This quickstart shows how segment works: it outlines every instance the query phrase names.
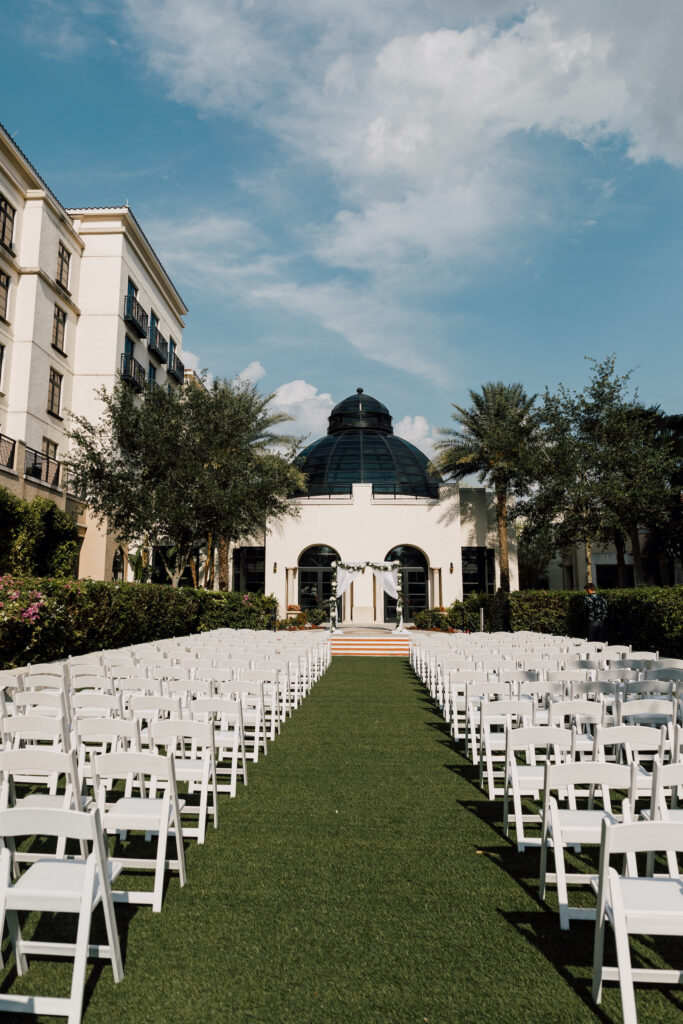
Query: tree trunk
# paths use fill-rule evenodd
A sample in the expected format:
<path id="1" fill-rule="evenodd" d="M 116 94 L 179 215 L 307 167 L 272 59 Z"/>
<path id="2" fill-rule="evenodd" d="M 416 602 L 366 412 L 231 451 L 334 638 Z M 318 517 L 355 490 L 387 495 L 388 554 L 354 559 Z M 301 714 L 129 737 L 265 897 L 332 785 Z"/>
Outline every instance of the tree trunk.
<path id="1" fill-rule="evenodd" d="M 505 491 L 496 491 L 497 518 L 497 522 L 499 541 L 500 563 L 500 587 L 504 592 L 508 593 L 510 589 L 509 556 L 508 549 L 508 520 L 507 495 Z"/>
<path id="2" fill-rule="evenodd" d="M 614 540 L 617 558 L 618 587 L 624 590 L 628 585 L 626 575 L 625 552 L 625 540 L 622 534 L 618 532 L 615 536 Z"/>
<path id="3" fill-rule="evenodd" d="M 629 534 L 631 541 L 634 569 L 634 583 L 636 586 L 641 585 L 644 581 L 644 572 L 642 554 L 640 544 L 640 540 L 637 526 L 630 529 Z"/>
<path id="4" fill-rule="evenodd" d="M 219 540 L 219 555 L 220 559 L 219 566 L 220 590 L 231 590 L 230 540 L 222 537 Z"/>
<path id="5" fill-rule="evenodd" d="M 660 551 L 657 556 L 660 574 L 660 585 L 664 587 L 672 586 L 671 585 L 668 560 L 665 553 Z"/>
<path id="6" fill-rule="evenodd" d="M 584 540 L 585 546 L 586 572 L 586 580 L 587 584 L 593 584 L 592 551 L 592 539 L 587 537 Z"/>

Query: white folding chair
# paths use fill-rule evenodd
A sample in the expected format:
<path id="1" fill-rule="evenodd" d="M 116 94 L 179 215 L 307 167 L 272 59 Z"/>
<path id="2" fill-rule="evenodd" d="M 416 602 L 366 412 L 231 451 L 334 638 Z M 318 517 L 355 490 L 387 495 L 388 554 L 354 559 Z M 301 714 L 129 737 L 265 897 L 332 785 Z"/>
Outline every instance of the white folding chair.
<path id="1" fill-rule="evenodd" d="M 495 700 L 483 700 L 480 705 L 480 729 L 481 755 L 479 759 L 479 784 L 483 789 L 485 777 L 488 791 L 489 801 L 504 793 L 504 783 L 506 772 L 506 759 L 507 730 L 514 727 L 532 724 L 534 708 L 528 701 L 516 699 L 512 700 L 497 699 Z M 496 785 L 498 780 L 502 780 L 503 785 Z"/>
<path id="2" fill-rule="evenodd" d="M 68 1024 L 81 1024 L 87 961 L 88 957 L 111 960 L 114 980 L 117 984 L 123 977 L 123 966 L 110 884 L 120 873 L 120 864 L 108 860 L 98 809 L 87 813 L 71 810 L 12 808 L 0 812 L 0 935 L 6 920 L 14 954 L 17 975 L 22 976 L 28 972 L 27 956 L 49 956 L 73 958 L 74 963 L 69 997 L 27 995 L 0 993 L 0 1012 L 25 1013 L 68 1017 Z M 9 841 L 14 846 L 23 836 L 51 836 L 64 845 L 69 839 L 93 845 L 86 859 L 45 860 L 34 863 L 14 882 Z M 19 913 L 33 911 L 78 915 L 76 943 L 24 940 L 20 928 Z M 94 945 L 89 942 L 93 910 L 102 905 L 108 942 L 104 945 Z"/>
<path id="3" fill-rule="evenodd" d="M 524 797 L 531 797 L 538 802 L 545 782 L 545 763 L 551 759 L 558 763 L 572 755 L 574 731 L 554 726 L 526 726 L 506 731 L 506 776 L 504 790 L 503 822 L 504 834 L 508 837 L 510 824 L 514 824 L 518 851 L 522 852 L 528 847 L 541 846 L 541 837 L 526 835 L 525 825 L 531 823 L 542 826 L 542 812 L 524 813 L 522 801 Z M 510 794 L 512 798 L 513 812 L 509 809 Z M 524 760 L 519 764 L 518 756 Z"/>
<path id="4" fill-rule="evenodd" d="M 199 792 L 199 805 L 194 805 L 185 799 L 180 815 L 197 815 L 197 826 L 184 827 L 184 835 L 189 838 L 197 838 L 199 844 L 204 844 L 208 816 L 212 817 L 214 828 L 218 827 L 216 760 L 213 726 L 211 722 L 194 721 L 177 718 L 155 719 L 150 722 L 150 741 L 158 754 L 160 746 L 173 756 L 177 783 L 187 783 L 187 795 Z M 209 794 L 213 799 L 209 803 Z"/>
<path id="5" fill-rule="evenodd" d="M 232 797 L 236 796 L 238 779 L 241 778 L 245 785 L 248 785 L 247 762 L 244 741 L 241 700 L 234 700 L 223 697 L 196 698 L 188 706 L 188 713 L 193 720 L 210 721 L 213 725 L 215 734 L 214 739 L 216 754 L 216 768 L 217 776 L 228 781 L 218 781 L 217 786 L 219 792 L 227 792 Z"/>
<path id="6" fill-rule="evenodd" d="M 114 890 L 112 894 L 115 902 L 142 904 L 151 904 L 154 912 L 161 912 L 166 870 L 177 870 L 181 887 L 186 884 L 186 875 L 182 828 L 173 757 L 143 752 L 108 753 L 92 756 L 93 787 L 104 830 L 107 834 L 141 832 L 147 837 L 157 836 L 157 850 L 155 858 L 115 857 L 124 869 L 129 868 L 135 871 L 150 870 L 154 872 L 154 890 Z M 122 796 L 114 801 L 107 799 L 116 795 L 112 787 L 107 785 L 115 780 L 136 781 L 140 789 L 140 796 Z M 175 838 L 176 859 L 167 858 L 168 838 Z M 147 794 L 162 789 L 162 797 Z"/>
<path id="7" fill-rule="evenodd" d="M 577 854 L 584 845 L 599 846 L 601 842 L 603 819 L 615 824 L 619 821 L 612 809 L 612 791 L 629 791 L 628 803 L 631 808 L 635 801 L 635 766 L 593 761 L 572 761 L 558 764 L 546 762 L 543 801 L 539 898 L 544 901 L 547 883 L 554 883 L 557 889 L 561 930 L 568 930 L 572 919 L 595 920 L 595 908 L 574 907 L 570 904 L 568 885 L 590 885 L 591 875 L 585 872 L 567 872 L 564 849 L 572 846 Z M 547 872 L 548 846 L 553 850 L 555 872 Z M 559 806 L 558 799 L 562 793 L 566 794 L 566 806 Z M 600 798 L 600 806 L 596 806 L 596 793 Z M 586 806 L 579 806 L 579 801 L 585 801 Z"/>
<path id="8" fill-rule="evenodd" d="M 680 877 L 639 877 L 635 875 L 635 855 L 640 852 L 650 855 L 662 851 L 683 852 L 683 824 L 675 822 L 649 821 L 613 825 L 605 821 L 603 826 L 599 876 L 593 881 L 597 892 L 597 904 L 594 946 L 592 993 L 596 1003 L 601 1004 L 603 981 L 619 981 L 624 1024 L 637 1024 L 634 983 L 677 985 L 683 981 L 683 970 L 632 966 L 629 942 L 629 935 L 644 935 L 683 936 L 683 886 Z M 617 966 L 604 966 L 605 923 L 612 925 L 616 949 Z M 620 876 L 609 863 L 613 855 L 625 855 L 630 865 L 628 876 Z"/>

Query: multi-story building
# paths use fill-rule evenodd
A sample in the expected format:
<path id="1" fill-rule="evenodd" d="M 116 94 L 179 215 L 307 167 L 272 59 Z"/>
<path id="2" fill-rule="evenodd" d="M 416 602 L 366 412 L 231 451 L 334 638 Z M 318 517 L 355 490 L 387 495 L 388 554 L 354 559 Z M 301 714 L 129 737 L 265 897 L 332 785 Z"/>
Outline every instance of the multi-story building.
<path id="1" fill-rule="evenodd" d="M 152 387 L 178 386 L 183 383 L 182 336 L 186 307 L 129 207 L 66 210 L 4 128 L 0 127 L 0 483 L 27 500 L 41 493 L 75 516 L 82 536 L 79 575 L 102 579 L 111 578 L 124 561 L 116 539 L 100 528 L 69 489 L 61 462 L 69 447 L 68 432 L 73 415 L 97 420 L 102 409 L 97 390 L 112 387 L 119 377 L 139 392 Z"/>

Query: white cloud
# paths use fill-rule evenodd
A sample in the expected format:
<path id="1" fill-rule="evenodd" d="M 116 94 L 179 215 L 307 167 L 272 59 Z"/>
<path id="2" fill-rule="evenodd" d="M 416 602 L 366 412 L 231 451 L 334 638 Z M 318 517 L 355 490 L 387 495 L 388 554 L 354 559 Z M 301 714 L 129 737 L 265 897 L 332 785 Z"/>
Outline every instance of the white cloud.
<path id="1" fill-rule="evenodd" d="M 266 370 L 258 360 L 250 362 L 244 369 L 239 372 L 238 377 L 240 380 L 247 381 L 250 383 L 256 383 L 265 376 Z"/>
<path id="2" fill-rule="evenodd" d="M 527 234 L 537 226 L 592 225 L 612 200 L 613 182 L 599 182 L 570 201 L 559 173 L 543 192 L 547 168 L 538 148 L 544 138 L 561 137 L 587 149 L 617 142 L 634 162 L 661 159 L 683 168 L 683 80 L 679 71 L 683 36 L 683 5 L 676 0 L 621 0 L 616 17 L 614 0 L 403 0 L 284 0 L 275 7 L 264 0 L 125 0 L 127 38 L 143 48 L 146 64 L 161 78 L 171 96 L 206 113 L 235 112 L 274 137 L 292 166 L 278 184 L 304 166 L 324 172 L 336 190 L 336 207 L 327 218 L 302 227 L 284 259 L 275 240 L 263 237 L 243 217 L 206 213 L 161 234 L 160 253 L 185 279 L 253 304 L 266 303 L 311 318 L 372 360 L 448 385 L 443 374 L 445 339 L 435 337 L 425 358 L 423 340 L 435 325 L 428 313 L 431 295 L 451 295 L 482 261 L 503 259 L 520 239 L 528 256 Z M 300 255 L 316 258 L 323 279 L 295 265 Z"/>
<path id="3" fill-rule="evenodd" d="M 283 428 L 287 433 L 308 438 L 311 442 L 326 433 L 328 424 L 327 420 L 335 403 L 330 393 L 319 392 L 315 386 L 302 379 L 297 379 L 283 384 L 276 389 L 272 404 L 279 411 L 285 412 L 292 417 L 292 422 L 284 424 Z"/>
<path id="4" fill-rule="evenodd" d="M 192 370 L 199 375 L 202 375 L 207 386 L 210 387 L 214 379 L 214 375 L 207 371 L 205 367 L 200 365 L 200 356 L 187 349 L 183 348 L 179 355 L 186 369 Z"/>
<path id="5" fill-rule="evenodd" d="M 412 416 L 407 415 L 394 424 L 394 431 L 396 435 L 408 441 L 432 459 L 435 453 L 435 444 L 438 439 L 434 428 L 423 415 Z"/>

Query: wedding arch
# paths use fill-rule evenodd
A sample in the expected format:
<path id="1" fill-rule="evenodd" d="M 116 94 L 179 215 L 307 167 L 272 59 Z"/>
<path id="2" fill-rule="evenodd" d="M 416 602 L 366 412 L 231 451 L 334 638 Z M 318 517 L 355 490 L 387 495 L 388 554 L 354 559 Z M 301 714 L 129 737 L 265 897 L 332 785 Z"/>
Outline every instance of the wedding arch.
<path id="1" fill-rule="evenodd" d="M 338 601 L 349 588 L 356 577 L 364 573 L 366 569 L 371 569 L 382 590 L 397 602 L 397 623 L 396 632 L 403 632 L 405 628 L 403 624 L 403 592 L 400 561 L 389 561 L 375 562 L 370 561 L 348 562 L 339 561 L 332 563 L 331 567 L 333 571 L 332 582 L 332 595 L 330 599 L 330 624 L 333 631 L 337 629 Z"/>

